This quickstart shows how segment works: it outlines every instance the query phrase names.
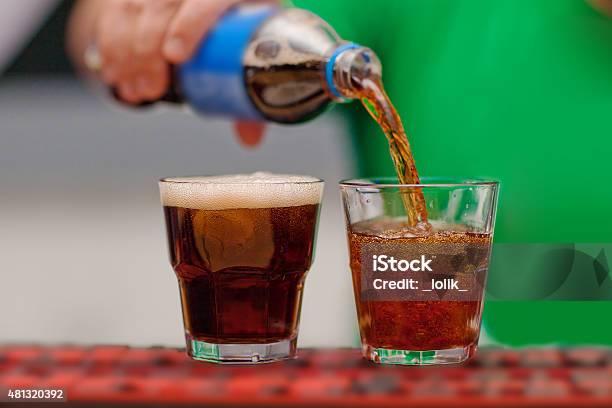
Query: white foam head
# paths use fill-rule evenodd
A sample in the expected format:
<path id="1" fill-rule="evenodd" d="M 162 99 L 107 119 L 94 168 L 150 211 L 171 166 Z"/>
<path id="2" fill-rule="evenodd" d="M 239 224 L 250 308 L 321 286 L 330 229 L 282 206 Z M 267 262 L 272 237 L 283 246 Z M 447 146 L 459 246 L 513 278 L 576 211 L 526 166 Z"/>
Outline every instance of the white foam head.
<path id="1" fill-rule="evenodd" d="M 186 208 L 215 210 L 245 208 L 261 208 L 288 207 L 320 203 L 323 190 L 323 182 L 316 178 L 309 176 L 298 175 L 276 174 L 264 172 L 258 172 L 251 174 L 225 175 L 219 176 L 166 178 L 159 183 L 162 203 L 165 206 L 181 207 Z"/>

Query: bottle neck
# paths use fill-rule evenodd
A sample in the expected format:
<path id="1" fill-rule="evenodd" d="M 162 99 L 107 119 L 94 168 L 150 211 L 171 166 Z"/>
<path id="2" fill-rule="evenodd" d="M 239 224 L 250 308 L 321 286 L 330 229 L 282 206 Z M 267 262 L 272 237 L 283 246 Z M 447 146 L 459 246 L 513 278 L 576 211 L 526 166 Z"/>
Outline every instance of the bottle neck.
<path id="1" fill-rule="evenodd" d="M 344 102 L 359 97 L 360 90 L 363 89 L 362 83 L 365 79 L 380 78 L 382 72 L 382 68 L 379 60 L 375 53 L 370 49 L 353 43 L 346 43 L 337 48 L 332 54 L 326 66 L 326 77 L 328 90 L 334 99 L 339 102 Z"/>

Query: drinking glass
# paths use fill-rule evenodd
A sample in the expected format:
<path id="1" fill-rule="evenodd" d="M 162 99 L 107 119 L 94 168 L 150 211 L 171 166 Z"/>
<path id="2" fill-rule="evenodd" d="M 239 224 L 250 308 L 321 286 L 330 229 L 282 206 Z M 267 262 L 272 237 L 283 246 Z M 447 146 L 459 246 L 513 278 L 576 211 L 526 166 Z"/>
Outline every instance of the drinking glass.
<path id="1" fill-rule="evenodd" d="M 491 249 L 499 184 L 495 181 L 430 178 L 422 178 L 422 184 L 402 185 L 395 179 L 384 179 L 346 180 L 340 183 L 347 229 L 353 285 L 364 357 L 377 363 L 416 365 L 454 363 L 465 361 L 475 353 L 479 337 L 484 293 Z M 414 226 L 409 224 L 405 203 L 420 202 L 425 210 L 427 221 Z"/>
<path id="2" fill-rule="evenodd" d="M 312 261 L 323 182 L 312 177 L 273 175 L 265 172 L 251 175 L 167 178 L 160 181 L 161 196 L 164 207 L 171 264 L 178 278 L 188 354 L 194 359 L 219 363 L 254 363 L 275 361 L 295 357 L 302 295 L 305 278 Z"/>

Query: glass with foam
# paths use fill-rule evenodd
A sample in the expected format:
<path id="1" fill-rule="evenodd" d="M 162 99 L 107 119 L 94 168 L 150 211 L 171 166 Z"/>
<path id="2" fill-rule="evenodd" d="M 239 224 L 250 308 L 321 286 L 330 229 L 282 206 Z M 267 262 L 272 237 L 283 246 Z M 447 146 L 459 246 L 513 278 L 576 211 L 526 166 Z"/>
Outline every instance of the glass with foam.
<path id="1" fill-rule="evenodd" d="M 193 359 L 219 363 L 257 363 L 281 360 L 295 356 L 302 294 L 305 278 L 312 261 L 319 209 L 324 181 L 308 176 L 284 175 L 265 173 L 255 173 L 248 175 L 167 178 L 160 181 L 161 200 L 164 207 L 171 263 L 178 279 L 188 353 Z"/>

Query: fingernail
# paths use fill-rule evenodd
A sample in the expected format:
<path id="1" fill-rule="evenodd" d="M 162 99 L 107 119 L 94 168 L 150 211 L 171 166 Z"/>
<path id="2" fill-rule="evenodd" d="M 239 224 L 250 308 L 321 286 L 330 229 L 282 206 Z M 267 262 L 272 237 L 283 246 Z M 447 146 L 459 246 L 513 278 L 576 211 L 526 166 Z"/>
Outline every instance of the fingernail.
<path id="1" fill-rule="evenodd" d="M 127 83 L 121 86 L 121 92 L 125 98 L 130 99 L 131 99 L 136 95 L 136 91 L 135 86 L 131 83 Z"/>
<path id="2" fill-rule="evenodd" d="M 169 57 L 173 59 L 177 59 L 182 58 L 185 51 L 185 45 L 182 39 L 178 37 L 174 37 L 167 41 L 164 47 L 164 53 Z"/>
<path id="3" fill-rule="evenodd" d="M 144 93 L 148 92 L 151 86 L 151 82 L 149 78 L 146 76 L 140 76 L 137 80 L 136 82 L 139 93 L 143 94 Z"/>

